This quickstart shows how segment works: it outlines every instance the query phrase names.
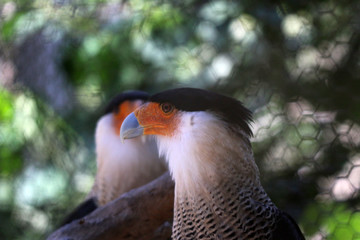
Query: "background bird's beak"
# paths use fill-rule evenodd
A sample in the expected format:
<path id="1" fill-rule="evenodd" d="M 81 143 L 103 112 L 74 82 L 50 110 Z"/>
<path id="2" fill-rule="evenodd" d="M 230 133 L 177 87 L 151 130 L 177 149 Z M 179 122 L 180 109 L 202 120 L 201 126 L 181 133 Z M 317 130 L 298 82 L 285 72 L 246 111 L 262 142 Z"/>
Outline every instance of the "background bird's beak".
<path id="1" fill-rule="evenodd" d="M 141 127 L 134 113 L 132 113 L 128 115 L 123 122 L 120 131 L 120 137 L 122 141 L 140 136 L 142 136 L 144 132 L 143 127 Z"/>

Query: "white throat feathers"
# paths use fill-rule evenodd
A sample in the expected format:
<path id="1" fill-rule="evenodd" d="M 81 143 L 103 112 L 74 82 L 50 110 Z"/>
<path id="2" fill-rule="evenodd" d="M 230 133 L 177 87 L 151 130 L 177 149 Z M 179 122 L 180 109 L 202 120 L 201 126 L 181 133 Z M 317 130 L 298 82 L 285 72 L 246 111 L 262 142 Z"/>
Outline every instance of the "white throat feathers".
<path id="1" fill-rule="evenodd" d="M 224 127 L 225 123 L 214 114 L 210 112 L 202 111 L 197 112 L 179 112 L 181 120 L 177 129 L 173 136 L 169 137 L 165 136 L 157 136 L 158 146 L 160 154 L 168 161 L 172 176 L 175 181 L 177 190 L 188 191 L 204 189 L 209 185 L 219 184 L 218 181 L 227 181 L 226 176 L 233 177 L 233 174 L 242 175 L 251 179 L 252 183 L 260 186 L 258 169 L 253 159 L 253 155 L 244 133 L 239 128 L 239 133 L 233 133 L 228 129 Z"/>

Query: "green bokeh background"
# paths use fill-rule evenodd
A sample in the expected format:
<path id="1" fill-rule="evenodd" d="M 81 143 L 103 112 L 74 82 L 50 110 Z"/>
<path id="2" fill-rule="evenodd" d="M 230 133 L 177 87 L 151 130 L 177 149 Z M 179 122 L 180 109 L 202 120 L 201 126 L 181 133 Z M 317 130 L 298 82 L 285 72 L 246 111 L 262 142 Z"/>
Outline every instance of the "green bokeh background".
<path id="1" fill-rule="evenodd" d="M 170 88 L 185 86 L 204 88 L 238 98 L 254 112 L 254 137 L 252 141 L 263 184 L 273 201 L 297 220 L 308 239 L 360 239 L 360 210 L 359 199 L 360 177 L 360 49 L 360 4 L 356 0 L 281 1 L 150 1 L 140 0 L 130 1 L 71 0 L 35 1 L 0 1 L 0 239 L 43 239 L 56 228 L 66 214 L 82 201 L 92 185 L 96 167 L 94 149 L 94 129 L 106 102 L 121 91 L 137 89 L 153 93 Z"/>

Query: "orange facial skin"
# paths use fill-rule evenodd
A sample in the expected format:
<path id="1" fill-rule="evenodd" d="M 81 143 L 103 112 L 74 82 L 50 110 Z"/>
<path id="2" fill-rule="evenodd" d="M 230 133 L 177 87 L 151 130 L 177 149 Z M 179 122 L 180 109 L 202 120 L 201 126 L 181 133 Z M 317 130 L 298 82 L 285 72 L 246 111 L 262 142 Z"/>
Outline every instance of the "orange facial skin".
<path id="1" fill-rule="evenodd" d="M 155 135 L 172 136 L 175 132 L 177 128 L 178 124 L 180 120 L 177 114 L 178 110 L 173 107 L 170 112 L 163 112 L 162 104 L 151 102 L 144 105 L 134 111 L 134 113 L 139 123 L 144 129 L 143 135 Z"/>
<path id="2" fill-rule="evenodd" d="M 121 126 L 125 118 L 142 104 L 142 101 L 138 100 L 136 101 L 125 101 L 121 103 L 118 107 L 118 111 L 117 112 L 113 114 L 113 119 L 115 131 L 117 135 L 119 135 Z"/>

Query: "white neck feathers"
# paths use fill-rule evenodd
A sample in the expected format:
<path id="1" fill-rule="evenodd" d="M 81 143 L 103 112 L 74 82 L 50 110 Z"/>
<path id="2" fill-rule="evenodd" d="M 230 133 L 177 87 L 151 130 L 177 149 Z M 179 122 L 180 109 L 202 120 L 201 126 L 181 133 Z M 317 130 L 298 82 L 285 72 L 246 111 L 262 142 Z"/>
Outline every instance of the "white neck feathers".
<path id="1" fill-rule="evenodd" d="M 181 120 L 177 131 L 172 137 L 158 136 L 158 145 L 160 154 L 164 156 L 168 162 L 170 171 L 175 182 L 177 191 L 189 191 L 202 189 L 206 188 L 210 185 L 217 184 L 227 178 L 231 178 L 230 174 L 244 174 L 254 178 L 254 183 L 257 185 L 259 176 L 257 167 L 254 163 L 251 148 L 238 134 L 232 133 L 225 127 L 225 123 L 213 114 L 206 112 L 179 112 Z"/>

